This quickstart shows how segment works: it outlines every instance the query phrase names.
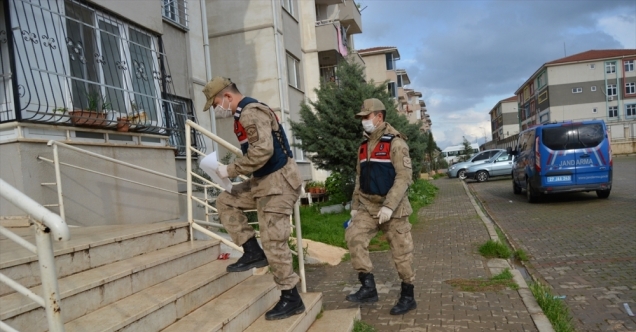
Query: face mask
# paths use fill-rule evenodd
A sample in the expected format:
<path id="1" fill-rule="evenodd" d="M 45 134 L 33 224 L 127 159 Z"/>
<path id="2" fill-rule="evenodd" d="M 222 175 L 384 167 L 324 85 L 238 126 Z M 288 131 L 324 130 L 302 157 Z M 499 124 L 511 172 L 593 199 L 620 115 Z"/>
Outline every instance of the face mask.
<path id="1" fill-rule="evenodd" d="M 229 109 L 230 105 L 228 100 L 228 108 L 226 108 L 223 106 L 226 99 L 224 96 L 222 103 L 214 108 L 214 111 L 218 118 L 226 118 L 232 116 L 233 113 L 231 109 Z"/>
<path id="2" fill-rule="evenodd" d="M 376 128 L 376 127 L 373 123 L 373 119 L 368 119 L 370 120 L 361 120 L 363 128 L 368 134 L 371 134 Z"/>

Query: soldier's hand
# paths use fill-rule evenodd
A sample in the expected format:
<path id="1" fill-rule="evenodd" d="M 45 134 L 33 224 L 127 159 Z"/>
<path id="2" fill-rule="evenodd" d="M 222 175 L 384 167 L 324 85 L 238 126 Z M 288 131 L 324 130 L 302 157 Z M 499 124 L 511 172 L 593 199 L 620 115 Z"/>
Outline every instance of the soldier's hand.
<path id="1" fill-rule="evenodd" d="M 227 169 L 227 165 L 219 165 L 219 167 L 216 171 L 217 175 L 222 179 L 227 178 L 229 177 Z"/>
<path id="2" fill-rule="evenodd" d="M 351 209 L 350 214 L 352 220 L 357 213 L 357 210 L 352 210 Z"/>
<path id="3" fill-rule="evenodd" d="M 379 224 L 381 224 L 389 220 L 393 212 L 393 210 L 387 207 L 382 207 L 377 215 L 377 216 L 379 219 Z"/>

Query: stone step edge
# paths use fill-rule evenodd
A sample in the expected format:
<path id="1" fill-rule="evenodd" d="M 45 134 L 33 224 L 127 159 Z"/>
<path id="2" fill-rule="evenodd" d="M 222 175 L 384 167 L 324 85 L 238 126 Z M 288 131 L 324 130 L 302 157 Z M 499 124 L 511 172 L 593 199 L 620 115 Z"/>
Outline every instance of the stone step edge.
<path id="1" fill-rule="evenodd" d="M 60 299 L 64 299 L 128 276 L 186 256 L 199 251 L 214 247 L 219 245 L 220 241 L 216 240 L 208 241 L 194 241 L 192 245 L 189 241 L 148 253 L 135 256 L 125 260 L 115 262 L 79 272 L 59 279 Z M 0 320 L 4 320 L 21 314 L 40 307 L 38 304 L 19 293 L 16 292 L 0 297 L 0 302 L 9 303 L 16 301 L 22 302 L 16 306 L 0 306 Z M 81 280 L 84 276 L 95 274 L 96 271 L 104 271 L 104 275 L 109 275 L 105 278 L 99 278 L 95 281 L 87 282 L 82 282 L 81 287 L 75 287 L 65 290 L 63 284 L 68 283 L 72 285 L 78 285 L 77 279 Z M 37 285 L 29 288 L 34 294 L 42 295 L 41 285 Z M 139 265 L 133 263 L 137 261 L 147 261 L 149 257 L 154 257 L 159 256 L 156 260 Z M 118 266 L 129 266 L 132 265 L 133 269 L 123 269 Z M 121 270 L 115 273 L 109 272 Z"/>
<path id="2" fill-rule="evenodd" d="M 349 332 L 353 331 L 355 322 L 361 320 L 361 316 L 360 307 L 355 308 L 341 309 L 323 311 L 322 315 L 310 326 L 308 332 Z"/>
<path id="3" fill-rule="evenodd" d="M 245 330 L 245 332 L 250 332 L 273 331 L 279 332 L 306 331 L 311 326 L 322 309 L 322 293 L 300 293 L 306 309 L 304 313 L 290 317 L 286 319 L 269 321 L 265 320 L 265 314 L 261 315 L 256 321 Z"/>
<path id="4" fill-rule="evenodd" d="M 54 257 L 88 249 L 116 242 L 124 241 L 157 233 L 188 227 L 189 229 L 189 222 L 163 222 L 161 223 L 145 224 L 148 225 L 153 225 L 153 227 L 140 228 L 130 233 L 128 233 L 118 236 L 88 243 L 83 243 L 75 245 L 71 245 L 64 248 L 54 249 Z M 37 261 L 37 255 L 29 252 L 27 256 L 0 262 L 0 270 L 23 264 L 29 263 Z M 73 241 L 72 233 L 69 241 Z M 154 225 L 162 225 L 160 226 L 154 227 Z"/>
<path id="5" fill-rule="evenodd" d="M 130 296 L 78 318 L 65 324 L 66 331 L 82 331 L 75 328 L 75 326 L 98 317 L 111 317 L 111 319 L 119 319 L 113 315 L 108 315 L 108 311 L 121 312 L 121 307 L 130 306 L 130 304 L 139 300 L 147 305 L 144 306 L 134 305 L 136 312 L 126 312 L 130 315 L 110 324 L 110 326 L 102 327 L 94 326 L 93 332 L 102 331 L 116 331 L 125 327 L 133 323 L 175 301 L 211 283 L 218 281 L 229 274 L 226 270 L 226 266 L 233 260 L 223 261 L 216 260 L 212 262 L 145 289 Z M 232 280 L 238 283 L 248 278 L 252 273 L 252 271 L 232 274 Z M 165 291 L 176 287 L 180 288 L 166 294 Z M 154 299 L 154 303 L 149 303 L 143 299 Z M 163 292 L 164 298 L 160 299 L 159 298 Z"/>
<path id="6" fill-rule="evenodd" d="M 227 300 L 236 299 L 233 308 L 229 311 L 224 310 L 221 314 L 210 318 L 206 321 L 205 325 L 197 328 L 202 331 L 222 331 L 230 322 L 237 318 L 240 314 L 254 306 L 257 302 L 265 300 L 270 292 L 278 292 L 275 296 L 277 299 L 280 294 L 276 289 L 276 285 L 270 275 L 254 275 L 238 284 L 185 316 L 163 330 L 161 332 L 180 331 L 184 331 L 184 327 L 191 326 L 192 322 L 200 321 L 213 314 L 217 314 L 219 310 L 214 310 L 227 305 Z M 257 287 L 259 287 L 256 292 L 251 293 L 249 298 L 240 297 L 242 295 L 249 294 L 247 289 L 252 290 Z M 261 312 L 254 318 L 257 318 L 263 313 Z M 266 304 L 267 308 L 272 304 Z"/>

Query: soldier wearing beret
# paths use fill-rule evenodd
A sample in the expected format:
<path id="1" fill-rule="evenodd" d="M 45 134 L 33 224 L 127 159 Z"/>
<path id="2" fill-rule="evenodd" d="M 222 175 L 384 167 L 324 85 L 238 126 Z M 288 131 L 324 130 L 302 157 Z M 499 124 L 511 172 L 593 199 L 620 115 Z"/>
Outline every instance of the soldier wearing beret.
<path id="1" fill-rule="evenodd" d="M 228 165 L 220 165 L 217 171 L 220 178 L 232 178 L 242 175 L 252 174 L 251 178 L 233 187 L 232 192 L 222 192 L 217 199 L 216 205 L 221 222 L 231 237 L 233 242 L 243 247 L 245 253 L 237 262 L 226 267 L 228 272 L 238 272 L 269 265 L 281 295 L 280 299 L 273 309 L 266 313 L 266 319 L 272 320 L 285 318 L 305 312 L 305 307 L 296 287 L 300 277 L 293 271 L 291 252 L 287 242 L 290 235 L 289 221 L 302 184 L 297 164 L 293 158 L 286 134 L 275 113 L 266 105 L 252 98 L 243 96 L 234 83 L 223 77 L 216 77 L 205 85 L 203 92 L 207 99 L 204 110 L 213 107 L 217 117 L 234 117 L 234 130 L 244 155 Z M 248 223 L 243 210 L 256 209 L 263 248 L 258 245 L 253 228 Z"/>
<path id="2" fill-rule="evenodd" d="M 378 301 L 378 295 L 372 270 L 373 266 L 369 256 L 368 245 L 380 229 L 386 235 L 397 271 L 402 280 L 400 297 L 396 305 L 390 310 L 390 314 L 395 315 L 403 314 L 416 308 L 413 283 L 415 275 L 412 267 L 413 245 L 408 218 L 412 211 L 408 196 L 408 189 L 412 181 L 412 166 L 408 147 L 405 141 L 406 137 L 385 121 L 386 113 L 385 107 L 380 100 L 373 98 L 364 101 L 361 111 L 355 115 L 361 120 L 364 131 L 364 139 L 358 152 L 357 176 L 351 206 L 351 222 L 346 231 L 345 235 L 353 267 L 358 273 L 358 277 L 362 285 L 357 292 L 346 297 L 348 301 L 361 303 Z"/>

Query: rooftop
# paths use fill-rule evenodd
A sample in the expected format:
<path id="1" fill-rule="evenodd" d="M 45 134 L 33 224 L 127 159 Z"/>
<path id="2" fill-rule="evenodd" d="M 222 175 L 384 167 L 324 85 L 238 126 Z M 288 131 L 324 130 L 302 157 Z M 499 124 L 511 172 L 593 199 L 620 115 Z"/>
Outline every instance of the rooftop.
<path id="1" fill-rule="evenodd" d="M 631 56 L 636 56 L 636 49 L 611 49 L 609 50 L 591 50 L 562 58 L 546 63 L 546 65 L 558 64 L 565 63 L 587 61 L 603 59 L 620 57 Z"/>

